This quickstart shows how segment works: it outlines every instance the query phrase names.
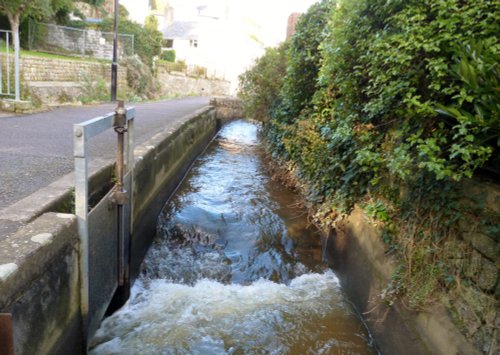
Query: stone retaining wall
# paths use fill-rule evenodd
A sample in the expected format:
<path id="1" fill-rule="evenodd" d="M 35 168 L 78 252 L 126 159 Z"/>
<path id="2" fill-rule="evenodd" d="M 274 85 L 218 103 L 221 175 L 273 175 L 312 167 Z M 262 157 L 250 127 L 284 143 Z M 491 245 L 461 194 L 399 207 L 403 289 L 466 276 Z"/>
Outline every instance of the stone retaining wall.
<path id="1" fill-rule="evenodd" d="M 47 34 L 44 39 L 40 41 L 39 45 L 51 48 L 56 51 L 76 53 L 83 55 L 91 56 L 95 58 L 111 60 L 113 53 L 113 48 L 112 33 L 104 33 L 100 31 L 91 29 L 82 30 L 80 29 L 69 29 L 65 27 L 47 24 L 44 24 Z M 120 35 L 118 38 L 118 56 L 122 57 L 124 53 L 123 40 Z"/>
<path id="2" fill-rule="evenodd" d="M 104 79 L 107 81 L 111 81 L 111 64 L 107 62 L 100 63 L 76 60 L 48 58 L 31 56 L 22 56 L 20 64 L 23 78 L 25 82 L 82 82 L 86 80 L 93 80 Z M 126 82 L 126 68 L 118 66 L 118 80 L 124 83 Z"/>
<path id="3" fill-rule="evenodd" d="M 500 186 L 490 182 L 471 179 L 464 181 L 461 204 L 466 206 L 466 212 L 459 221 L 459 234 L 461 238 L 452 239 L 447 243 L 446 248 L 453 257 L 454 264 L 464 271 L 463 279 L 459 280 L 461 285 L 450 301 L 449 308 L 455 323 L 459 325 L 464 335 L 484 353 L 491 354 L 500 352 L 500 344 L 497 337 L 500 332 L 500 316 L 499 312 L 500 286 Z"/>
<path id="4" fill-rule="evenodd" d="M 103 63 L 74 60 L 58 59 L 29 56 L 22 56 L 21 64 L 22 83 L 27 87 L 33 97 L 43 104 L 50 105 L 77 102 L 84 91 L 84 85 L 88 86 L 102 79 L 109 83 L 111 78 L 111 63 Z M 180 73 L 176 74 L 169 73 L 160 69 L 157 78 L 161 86 L 160 95 L 170 97 L 195 95 L 202 96 L 225 96 L 230 94 L 230 82 L 222 80 L 190 77 Z M 126 77 L 127 73 L 125 67 L 118 67 L 118 84 L 122 89 L 127 86 Z"/>
<path id="5" fill-rule="evenodd" d="M 232 97 L 213 97 L 210 101 L 210 105 L 211 105 L 217 108 L 216 114 L 218 119 L 222 119 L 224 120 L 234 118 L 244 118 L 243 106 L 243 102 L 241 99 Z"/>
<path id="6" fill-rule="evenodd" d="M 185 96 L 189 95 L 204 96 L 225 96 L 230 94 L 230 82 L 222 80 L 190 77 L 180 73 L 178 74 L 160 71 L 158 74 L 158 79 L 161 85 L 161 92 L 162 96 Z"/>
<path id="7" fill-rule="evenodd" d="M 29 92 L 32 98 L 38 101 L 43 105 L 54 105 L 79 102 L 81 96 L 100 80 L 105 80 L 108 84 L 111 79 L 111 64 L 76 60 L 48 58 L 29 56 L 23 56 L 21 59 L 21 66 L 22 82 Z M 119 87 L 126 87 L 126 68 L 118 66 L 118 83 Z"/>
<path id="8" fill-rule="evenodd" d="M 500 293 L 500 224 L 500 186 L 490 183 L 471 179 L 464 184 L 462 204 L 468 207 L 468 213 L 460 220 L 458 232 L 444 245 L 449 258 L 447 262 L 464 271 L 464 279 L 456 279 L 461 284 L 430 309 L 420 312 L 410 311 L 398 302 L 388 305 L 384 300 L 383 293 L 390 281 L 397 264 L 393 257 L 386 253 L 387 248 L 382 239 L 382 231 L 358 206 L 348 217 L 331 235 L 330 241 L 334 264 L 341 279 L 346 292 L 363 316 L 376 339 L 382 353 L 429 354 L 495 354 L 500 350 L 496 338 L 500 329 L 500 316 L 498 312 Z"/>

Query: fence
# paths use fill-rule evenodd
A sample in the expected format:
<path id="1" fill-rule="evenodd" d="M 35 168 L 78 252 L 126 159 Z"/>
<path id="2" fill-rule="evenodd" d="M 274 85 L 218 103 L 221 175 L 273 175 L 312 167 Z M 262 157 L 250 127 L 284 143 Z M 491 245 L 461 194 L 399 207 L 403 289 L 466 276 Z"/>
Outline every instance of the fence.
<path id="1" fill-rule="evenodd" d="M 0 30 L 0 97 L 6 96 L 9 97 L 14 97 L 16 101 L 20 100 L 19 64 L 19 53 L 11 49 L 12 41 L 12 31 Z"/>
<path id="2" fill-rule="evenodd" d="M 29 22 L 28 43 L 29 49 L 48 53 L 88 57 L 111 60 L 113 51 L 113 33 L 90 29 L 83 29 L 61 26 L 51 24 L 37 23 L 33 21 Z M 118 34 L 118 57 L 130 56 L 134 54 L 134 35 L 124 34 Z"/>

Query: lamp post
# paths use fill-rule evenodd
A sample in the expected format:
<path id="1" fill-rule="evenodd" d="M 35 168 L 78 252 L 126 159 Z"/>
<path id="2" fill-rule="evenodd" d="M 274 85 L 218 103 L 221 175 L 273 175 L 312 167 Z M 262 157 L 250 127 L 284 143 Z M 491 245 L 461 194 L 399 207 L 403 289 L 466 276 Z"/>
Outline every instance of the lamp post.
<path id="1" fill-rule="evenodd" d="M 114 102 L 116 101 L 117 93 L 117 36 L 117 32 L 118 12 L 118 8 L 119 0 L 114 0 L 114 16 L 113 39 L 113 54 L 111 72 L 111 101 Z"/>

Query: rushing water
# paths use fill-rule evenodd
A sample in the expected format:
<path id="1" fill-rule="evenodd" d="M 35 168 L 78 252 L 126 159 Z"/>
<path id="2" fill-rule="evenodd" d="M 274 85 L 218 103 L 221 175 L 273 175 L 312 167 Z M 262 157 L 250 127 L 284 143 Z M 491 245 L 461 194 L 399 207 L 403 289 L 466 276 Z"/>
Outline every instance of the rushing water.
<path id="1" fill-rule="evenodd" d="M 306 212 L 299 208 L 295 196 L 271 179 L 264 168 L 262 151 L 258 137 L 259 126 L 249 121 L 239 120 L 226 125 L 204 155 L 199 159 L 175 196 L 165 207 L 158 221 L 158 235 L 144 262 L 141 275 L 134 285 L 130 301 L 120 310 L 103 322 L 92 342 L 92 354 L 372 354 L 369 337 L 363 325 L 344 298 L 337 278 L 323 260 L 320 235 L 308 224 Z"/>

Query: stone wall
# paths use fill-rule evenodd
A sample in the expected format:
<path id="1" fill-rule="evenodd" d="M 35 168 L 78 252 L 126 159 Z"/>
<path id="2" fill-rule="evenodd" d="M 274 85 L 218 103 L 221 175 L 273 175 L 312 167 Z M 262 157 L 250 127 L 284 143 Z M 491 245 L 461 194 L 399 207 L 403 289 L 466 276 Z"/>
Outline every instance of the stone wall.
<path id="1" fill-rule="evenodd" d="M 45 27 L 46 34 L 42 39 L 38 39 L 35 43 L 35 49 L 39 49 L 42 51 L 48 50 L 49 52 L 78 54 L 84 56 L 90 56 L 94 58 L 111 60 L 113 53 L 113 40 L 112 33 L 106 33 L 96 30 L 90 29 L 86 30 L 74 28 L 70 28 L 49 24 L 38 24 Z M 125 45 L 123 37 L 119 35 L 117 52 L 119 57 L 123 57 Z M 127 44 L 131 51 L 133 47 L 132 42 L 133 38 L 126 38 L 130 43 Z"/>
<path id="2" fill-rule="evenodd" d="M 48 58 L 31 56 L 22 56 L 20 65 L 22 78 L 21 83 L 29 92 L 31 98 L 38 101 L 43 105 L 57 105 L 63 103 L 71 103 L 78 102 L 81 95 L 99 80 L 103 79 L 109 84 L 111 77 L 111 64 L 85 61 L 81 60 L 72 60 Z M 118 83 L 119 87 L 126 87 L 126 68 L 118 66 Z"/>
<path id="3" fill-rule="evenodd" d="M 450 308 L 453 318 L 467 338 L 477 346 L 482 352 L 491 354 L 500 352 L 500 345 L 497 338 L 500 331 L 500 315 L 498 311 L 500 295 L 500 186 L 489 182 L 470 179 L 464 182 L 461 204 L 465 206 L 467 212 L 462 217 L 459 223 L 459 233 L 461 237 L 448 242 L 446 246 L 453 256 L 453 263 L 464 271 L 459 288 L 450 300 Z"/>
<path id="4" fill-rule="evenodd" d="M 201 78 L 190 77 L 180 73 L 168 73 L 162 70 L 158 71 L 158 79 L 161 85 L 161 92 L 162 96 L 185 96 L 189 95 L 206 96 L 211 96 L 218 95 L 222 96 L 229 95 L 230 91 L 230 82 L 222 80 Z"/>
<path id="5" fill-rule="evenodd" d="M 470 179 L 464 183 L 461 205 L 466 206 L 467 212 L 461 218 L 458 231 L 445 243 L 446 262 L 462 272 L 457 278 L 458 286 L 444 296 L 429 309 L 419 312 L 409 310 L 403 305 L 397 302 L 389 305 L 384 300 L 383 294 L 397 266 L 397 261 L 387 254 L 387 247 L 382 240 L 382 229 L 366 216 L 363 210 L 357 207 L 330 237 L 333 254 L 333 262 L 343 284 L 345 291 L 364 317 L 378 344 L 382 353 L 406 353 L 431 354 L 435 353 L 464 354 L 497 354 L 500 350 L 499 345 L 496 339 L 500 330 L 500 316 L 498 312 L 500 293 L 500 186 L 489 182 Z"/>
<path id="6" fill-rule="evenodd" d="M 103 63 L 74 60 L 57 59 L 29 56 L 22 56 L 21 63 L 22 82 L 32 95 L 44 104 L 55 105 L 67 102 L 76 102 L 83 91 L 83 86 L 102 79 L 109 83 L 111 76 L 111 63 Z M 202 96 L 229 95 L 230 89 L 230 81 L 190 77 L 183 74 L 172 74 L 161 70 L 158 74 L 158 80 L 161 85 L 161 96 L 174 97 L 179 96 L 198 95 Z M 122 88 L 126 87 L 126 67 L 118 67 L 118 85 Z"/>
<path id="7" fill-rule="evenodd" d="M 22 56 L 20 65 L 22 76 L 25 82 L 80 82 L 91 79 L 91 80 L 104 79 L 109 82 L 111 78 L 111 63 L 105 63 L 91 62 L 80 60 L 58 59 L 30 56 Z M 126 81 L 126 68 L 122 67 L 118 67 L 118 80 L 124 84 Z"/>
<path id="8" fill-rule="evenodd" d="M 462 354 L 479 355 L 480 351 L 468 341 L 451 319 L 445 307 L 438 303 L 430 309 L 424 312 L 412 311 L 399 302 L 389 303 L 384 300 L 384 291 L 391 280 L 392 275 L 396 268 L 397 262 L 392 256 L 387 254 L 387 249 L 382 239 L 382 229 L 374 224 L 361 208 L 357 207 L 348 217 L 329 237 L 330 249 L 335 270 L 349 299 L 355 306 L 357 311 L 361 314 L 375 340 L 377 346 L 382 354 Z"/>
<path id="9" fill-rule="evenodd" d="M 243 102 L 241 99 L 232 97 L 213 97 L 210 101 L 210 105 L 216 107 L 216 117 L 223 120 L 237 118 L 244 118 L 243 106 Z"/>

